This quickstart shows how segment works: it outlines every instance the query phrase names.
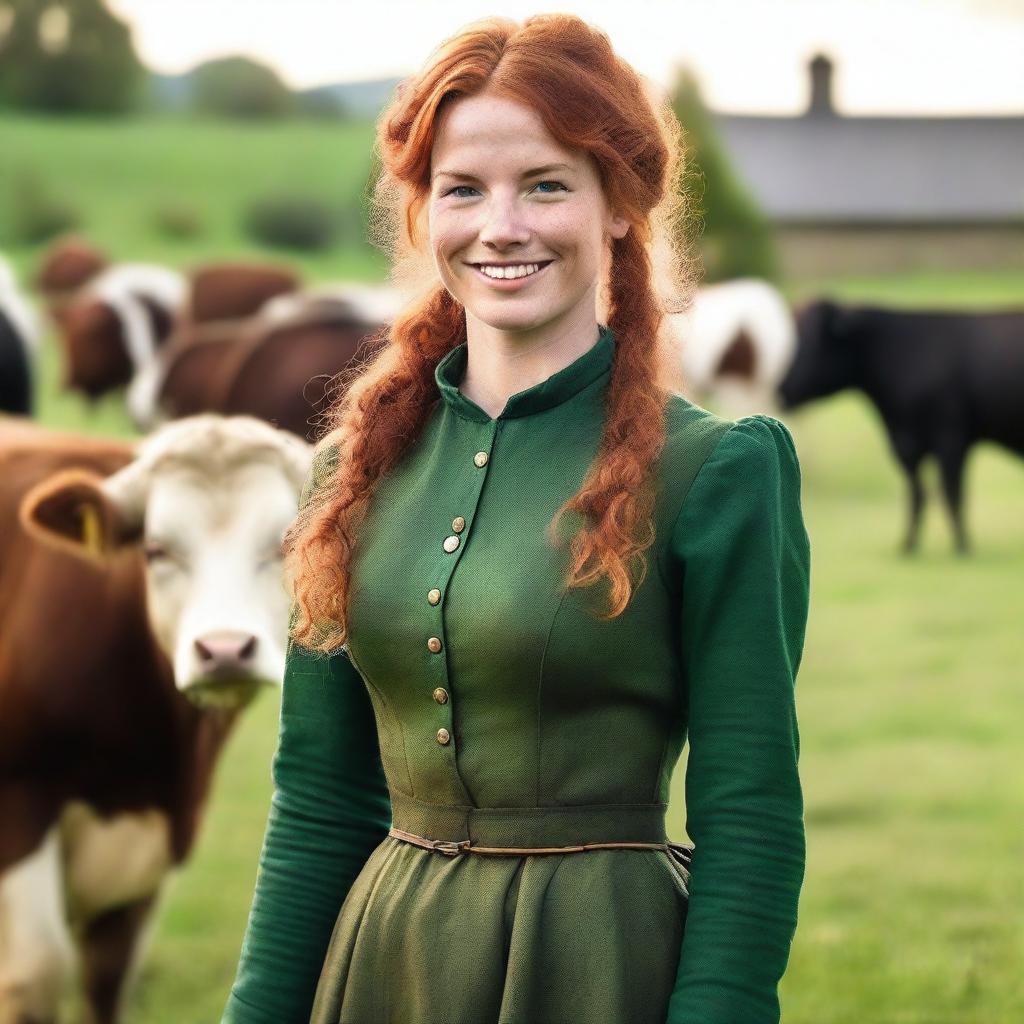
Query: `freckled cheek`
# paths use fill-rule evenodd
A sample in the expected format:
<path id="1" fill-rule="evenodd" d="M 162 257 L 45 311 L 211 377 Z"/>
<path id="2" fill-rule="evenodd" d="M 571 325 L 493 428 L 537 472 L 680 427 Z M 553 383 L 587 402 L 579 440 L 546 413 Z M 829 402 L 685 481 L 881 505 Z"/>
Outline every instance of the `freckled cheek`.
<path id="1" fill-rule="evenodd" d="M 578 218 L 568 211 L 552 210 L 538 218 L 532 226 L 533 233 L 549 248 L 560 256 L 567 257 L 577 254 L 581 246 L 585 241 L 582 236 Z"/>
<path id="2" fill-rule="evenodd" d="M 430 246 L 436 260 L 441 261 L 449 258 L 472 243 L 476 236 L 475 226 L 468 217 L 454 216 L 449 213 L 432 214 L 429 222 Z"/>

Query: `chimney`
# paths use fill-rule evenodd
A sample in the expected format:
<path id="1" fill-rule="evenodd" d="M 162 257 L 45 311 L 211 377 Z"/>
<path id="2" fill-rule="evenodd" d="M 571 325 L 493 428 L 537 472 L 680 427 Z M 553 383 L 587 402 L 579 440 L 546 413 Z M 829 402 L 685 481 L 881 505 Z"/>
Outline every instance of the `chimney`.
<path id="1" fill-rule="evenodd" d="M 836 112 L 832 100 L 832 81 L 834 65 L 828 57 L 822 54 L 818 54 L 810 62 L 811 93 L 809 106 L 807 112 L 808 116 L 835 116 Z"/>

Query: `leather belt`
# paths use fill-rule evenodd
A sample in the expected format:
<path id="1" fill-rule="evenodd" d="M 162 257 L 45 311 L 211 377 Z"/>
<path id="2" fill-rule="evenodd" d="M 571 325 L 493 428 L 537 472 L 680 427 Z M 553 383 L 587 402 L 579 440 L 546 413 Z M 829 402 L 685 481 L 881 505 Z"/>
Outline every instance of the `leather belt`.
<path id="1" fill-rule="evenodd" d="M 429 803 L 393 789 L 390 794 L 392 807 L 391 827 L 411 835 L 457 843 L 468 840 L 478 847 L 529 849 L 554 848 L 576 846 L 585 837 L 587 844 L 625 841 L 664 844 L 668 838 L 665 827 L 667 805 L 660 803 L 641 804 L 551 805 L 528 807 L 445 805 Z"/>
<path id="2" fill-rule="evenodd" d="M 640 842 L 603 842 L 553 847 L 492 847 L 475 845 L 469 840 L 455 841 L 433 840 L 394 827 L 389 830 L 389 836 L 416 846 L 454 857 L 464 853 L 472 853 L 484 855 L 515 856 L 539 854 L 563 854 L 581 852 L 594 849 L 650 849 L 665 851 L 682 862 L 683 866 L 688 868 L 691 862 L 693 846 L 669 841 L 662 843 Z"/>

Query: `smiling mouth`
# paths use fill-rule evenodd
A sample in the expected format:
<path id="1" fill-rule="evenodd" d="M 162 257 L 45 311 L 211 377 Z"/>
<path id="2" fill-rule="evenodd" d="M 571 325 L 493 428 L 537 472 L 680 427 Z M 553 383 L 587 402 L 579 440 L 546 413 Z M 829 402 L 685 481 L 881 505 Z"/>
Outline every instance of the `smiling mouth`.
<path id="1" fill-rule="evenodd" d="M 525 263 L 505 264 L 483 263 L 471 263 L 472 267 L 484 276 L 492 280 L 516 280 L 534 276 L 550 264 L 552 260 Z"/>

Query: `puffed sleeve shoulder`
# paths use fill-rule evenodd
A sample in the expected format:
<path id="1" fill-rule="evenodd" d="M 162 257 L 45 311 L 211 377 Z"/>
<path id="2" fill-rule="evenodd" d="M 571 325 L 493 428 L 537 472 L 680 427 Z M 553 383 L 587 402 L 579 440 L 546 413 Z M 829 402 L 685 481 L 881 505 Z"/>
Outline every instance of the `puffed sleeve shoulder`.
<path id="1" fill-rule="evenodd" d="M 802 514 L 800 469 L 793 439 L 785 425 L 771 416 L 743 417 L 727 429 L 695 478 L 676 518 L 670 542 L 672 564 L 681 581 L 680 644 L 688 721 L 688 755 L 685 782 L 687 832 L 694 844 L 687 921 L 668 1024 L 735 1024 L 739 1021 L 776 1022 L 781 1018 L 777 988 L 789 957 L 805 863 L 802 790 L 798 773 L 799 739 L 795 702 L 795 681 L 802 654 L 809 605 L 810 549 Z"/>

